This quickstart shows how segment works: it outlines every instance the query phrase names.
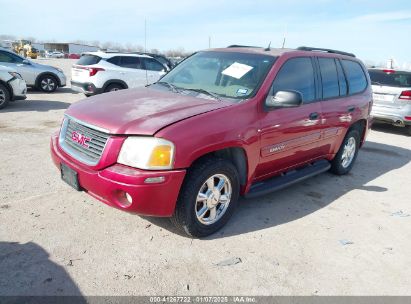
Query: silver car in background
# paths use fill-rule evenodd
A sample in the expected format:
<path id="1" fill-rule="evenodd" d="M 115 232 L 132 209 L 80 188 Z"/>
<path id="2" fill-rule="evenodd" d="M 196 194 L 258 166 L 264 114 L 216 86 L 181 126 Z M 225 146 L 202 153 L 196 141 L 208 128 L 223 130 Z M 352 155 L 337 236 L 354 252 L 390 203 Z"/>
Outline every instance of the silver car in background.
<path id="1" fill-rule="evenodd" d="M 374 118 L 374 122 L 381 122 L 407 128 L 408 135 L 411 135 L 411 71 L 404 71 L 391 69 L 377 68 L 368 69 L 370 75 L 373 92 L 373 99 L 374 101 L 371 114 Z"/>
<path id="2" fill-rule="evenodd" d="M 13 70 L 9 68 L 0 65 L 0 109 L 6 107 L 10 101 L 21 100 L 26 99 L 26 92 L 27 90 L 25 81 L 22 78 L 20 74 Z"/>
<path id="3" fill-rule="evenodd" d="M 0 65 L 8 67 L 14 70 L 19 73 L 26 82 L 27 86 L 36 88 L 44 92 L 49 93 L 54 92 L 58 87 L 62 87 L 66 86 L 66 77 L 61 69 L 46 65 L 39 64 L 22 57 L 14 53 L 3 48 L 0 48 Z"/>

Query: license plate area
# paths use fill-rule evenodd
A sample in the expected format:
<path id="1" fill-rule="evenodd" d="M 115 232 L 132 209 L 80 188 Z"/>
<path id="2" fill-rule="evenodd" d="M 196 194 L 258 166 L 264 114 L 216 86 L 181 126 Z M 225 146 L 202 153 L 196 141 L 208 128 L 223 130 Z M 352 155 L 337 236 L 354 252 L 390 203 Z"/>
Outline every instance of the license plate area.
<path id="1" fill-rule="evenodd" d="M 378 102 L 381 102 L 394 103 L 394 95 L 386 94 L 382 94 L 374 93 L 373 95 L 373 99 Z"/>
<path id="2" fill-rule="evenodd" d="M 78 174 L 77 172 L 66 165 L 62 163 L 60 167 L 61 171 L 61 177 L 63 181 L 64 181 L 73 188 L 77 190 L 77 191 L 81 191 L 81 190 L 78 179 Z"/>

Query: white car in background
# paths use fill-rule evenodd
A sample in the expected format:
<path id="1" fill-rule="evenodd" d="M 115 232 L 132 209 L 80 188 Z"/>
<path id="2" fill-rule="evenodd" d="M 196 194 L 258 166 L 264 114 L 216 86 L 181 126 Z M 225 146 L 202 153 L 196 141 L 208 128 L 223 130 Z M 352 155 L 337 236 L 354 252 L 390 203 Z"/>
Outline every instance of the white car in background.
<path id="1" fill-rule="evenodd" d="M 48 57 L 46 58 L 63 58 L 65 57 L 64 53 L 58 51 L 54 51 L 52 52 L 48 52 L 46 56 Z"/>
<path id="2" fill-rule="evenodd" d="M 411 135 L 411 71 L 406 71 L 382 68 L 373 68 L 368 70 L 370 75 L 373 93 L 373 105 L 371 114 L 376 122 L 386 123 L 401 127 L 405 127 L 409 135 Z"/>
<path id="3" fill-rule="evenodd" d="M 27 86 L 37 88 L 46 93 L 54 92 L 59 87 L 64 87 L 66 84 L 66 77 L 61 69 L 52 66 L 40 64 L 20 56 L 12 52 L 2 48 L 0 48 L 0 64 L 18 72 L 26 82 Z"/>
<path id="4" fill-rule="evenodd" d="M 131 53 L 103 52 L 98 52 L 91 52 L 83 53 L 81 57 L 78 61 L 72 68 L 71 86 L 73 90 L 84 93 L 87 96 L 113 91 L 130 88 L 141 87 L 156 82 L 170 69 L 151 56 Z"/>
<path id="5" fill-rule="evenodd" d="M 25 81 L 22 78 L 20 74 L 13 70 L 9 68 L 0 65 L 0 109 L 6 107 L 10 101 L 21 100 L 26 99 L 26 94 L 27 90 Z"/>

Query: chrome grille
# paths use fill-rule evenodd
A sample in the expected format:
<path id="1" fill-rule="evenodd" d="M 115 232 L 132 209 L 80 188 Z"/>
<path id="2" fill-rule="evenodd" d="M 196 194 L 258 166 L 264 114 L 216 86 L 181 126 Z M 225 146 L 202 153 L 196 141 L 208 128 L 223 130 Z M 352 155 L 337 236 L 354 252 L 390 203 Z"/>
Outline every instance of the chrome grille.
<path id="1" fill-rule="evenodd" d="M 104 150 L 107 141 L 110 136 L 106 133 L 71 118 L 66 117 L 60 135 L 60 145 L 63 149 L 66 152 L 73 157 L 89 165 L 96 165 L 99 161 Z M 84 146 L 72 138 L 74 131 L 88 139 Z"/>

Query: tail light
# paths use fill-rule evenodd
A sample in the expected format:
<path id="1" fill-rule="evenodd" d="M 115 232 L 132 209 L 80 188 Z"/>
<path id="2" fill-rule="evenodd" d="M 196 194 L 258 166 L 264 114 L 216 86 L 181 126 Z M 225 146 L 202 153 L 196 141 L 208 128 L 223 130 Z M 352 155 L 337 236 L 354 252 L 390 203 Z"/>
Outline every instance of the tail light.
<path id="1" fill-rule="evenodd" d="M 395 70 L 391 69 L 384 69 L 383 72 L 387 74 L 394 74 L 395 72 Z"/>
<path id="2" fill-rule="evenodd" d="M 105 71 L 104 70 L 103 68 L 88 68 L 89 72 L 89 76 L 93 76 L 97 74 L 97 72 L 101 71 Z"/>
<path id="3" fill-rule="evenodd" d="M 411 90 L 406 90 L 408 91 L 402 91 L 401 96 L 400 94 L 399 99 L 406 100 L 410 100 L 411 102 Z"/>
<path id="4" fill-rule="evenodd" d="M 89 76 L 93 76 L 97 74 L 97 72 L 102 71 L 104 71 L 104 69 L 102 68 L 89 67 L 78 65 L 73 65 L 73 68 L 83 69 L 84 70 L 88 70 L 89 72 Z"/>

